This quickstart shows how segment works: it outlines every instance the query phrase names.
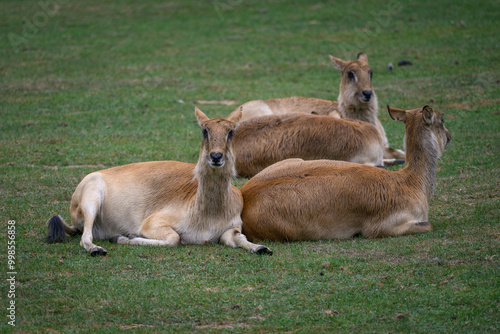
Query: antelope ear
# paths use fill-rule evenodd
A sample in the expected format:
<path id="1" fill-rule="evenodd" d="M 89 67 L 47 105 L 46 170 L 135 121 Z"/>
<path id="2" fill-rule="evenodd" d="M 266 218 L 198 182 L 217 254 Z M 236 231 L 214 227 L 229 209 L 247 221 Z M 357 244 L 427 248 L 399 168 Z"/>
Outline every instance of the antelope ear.
<path id="1" fill-rule="evenodd" d="M 360 52 L 357 56 L 357 60 L 363 61 L 367 63 L 368 63 L 368 59 L 366 54 L 362 52 Z"/>
<path id="2" fill-rule="evenodd" d="M 232 122 L 236 123 L 237 126 L 242 116 L 243 105 L 242 107 L 241 105 L 240 108 L 233 111 L 226 119 Z"/>
<path id="3" fill-rule="evenodd" d="M 202 123 L 208 121 L 209 119 L 196 105 L 195 107 L 195 114 L 199 125 L 202 126 Z"/>
<path id="4" fill-rule="evenodd" d="M 399 121 L 406 122 L 406 110 L 395 108 L 388 105 L 387 104 L 387 108 L 390 116 L 393 120 Z"/>
<path id="5" fill-rule="evenodd" d="M 338 58 L 334 57 L 331 55 L 329 55 L 329 57 L 332 62 L 334 67 L 339 71 L 343 71 L 346 65 L 346 62 Z"/>
<path id="6" fill-rule="evenodd" d="M 422 109 L 422 113 L 424 121 L 429 125 L 433 123 L 434 121 L 434 111 L 431 107 L 426 105 Z"/>

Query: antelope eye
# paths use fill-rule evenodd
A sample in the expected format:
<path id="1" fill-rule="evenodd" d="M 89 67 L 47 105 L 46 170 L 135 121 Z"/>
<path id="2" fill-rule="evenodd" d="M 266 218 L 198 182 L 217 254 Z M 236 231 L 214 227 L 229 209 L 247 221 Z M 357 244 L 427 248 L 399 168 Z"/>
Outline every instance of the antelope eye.
<path id="1" fill-rule="evenodd" d="M 348 71 L 347 74 L 349 79 L 353 79 L 355 78 L 355 74 L 354 71 Z"/>
<path id="2" fill-rule="evenodd" d="M 234 130 L 230 130 L 228 133 L 227 138 L 228 136 L 228 140 L 232 139 L 232 138 L 234 134 Z"/>
<path id="3" fill-rule="evenodd" d="M 202 133 L 204 138 L 207 138 L 208 136 L 208 130 L 206 129 L 202 129 Z"/>
<path id="4" fill-rule="evenodd" d="M 373 76 L 373 72 L 371 70 L 369 74 L 370 80 L 371 80 Z"/>

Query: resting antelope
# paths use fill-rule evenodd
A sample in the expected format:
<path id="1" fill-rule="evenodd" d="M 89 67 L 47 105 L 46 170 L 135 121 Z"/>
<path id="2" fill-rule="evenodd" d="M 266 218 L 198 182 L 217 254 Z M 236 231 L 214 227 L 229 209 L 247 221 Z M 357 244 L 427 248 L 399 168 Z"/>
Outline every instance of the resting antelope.
<path id="1" fill-rule="evenodd" d="M 327 159 L 348 161 L 375 166 L 383 166 L 383 140 L 376 128 L 371 124 L 365 122 L 340 119 L 322 115 L 300 114 L 287 114 L 281 115 L 261 117 L 241 123 L 234 135 L 234 153 L 236 160 L 236 169 L 239 176 L 251 177 L 272 164 L 290 158 L 300 158 L 307 160 Z"/>
<path id="2" fill-rule="evenodd" d="M 248 242 L 245 236 L 241 233 L 242 223 L 240 215 L 243 207 L 242 193 L 230 183 L 235 174 L 234 159 L 232 148 L 232 136 L 241 116 L 241 111 L 232 112 L 227 119 L 210 119 L 196 107 L 195 112 L 199 124 L 202 129 L 203 137 L 198 164 L 192 164 L 173 161 L 163 161 L 136 163 L 112 168 L 92 173 L 86 176 L 77 187 L 72 197 L 70 208 L 72 226 L 67 225 L 60 216 L 54 216 L 49 221 L 49 231 L 48 242 L 54 242 L 65 238 L 66 234 L 73 235 L 82 233 L 81 244 L 91 255 L 104 255 L 108 252 L 103 248 L 94 244 L 93 239 L 109 239 L 121 244 L 128 244 L 176 246 L 180 244 L 199 244 L 207 242 L 221 242 L 232 247 L 241 247 L 254 253 L 273 253 L 267 247 Z"/>
<path id="3" fill-rule="evenodd" d="M 344 61 L 331 55 L 329 56 L 335 68 L 342 72 L 338 102 L 321 99 L 305 97 L 293 97 L 250 101 L 243 104 L 243 116 L 241 121 L 245 121 L 253 118 L 272 115 L 278 115 L 290 113 L 309 113 L 323 115 L 328 115 L 333 117 L 351 119 L 364 121 L 373 124 L 378 129 L 384 141 L 384 158 L 386 164 L 398 163 L 405 158 L 405 153 L 400 150 L 389 148 L 387 138 L 383 127 L 378 118 L 378 100 L 372 85 L 372 71 L 369 65 L 367 56 L 363 53 L 358 53 L 357 60 L 351 61 Z"/>
<path id="4" fill-rule="evenodd" d="M 250 240 L 261 239 L 280 241 L 310 240 L 348 238 L 358 234 L 371 238 L 429 232 L 433 227 L 428 221 L 429 203 L 434 191 L 436 166 L 443 151 L 452 138 L 443 124 L 443 114 L 428 107 L 406 111 L 387 106 L 392 119 L 406 123 L 405 144 L 407 155 L 405 167 L 397 172 L 353 163 L 326 160 L 306 161 L 299 159 L 285 160 L 267 168 L 250 180 L 241 188 L 245 205 L 242 213 L 243 231 Z"/>

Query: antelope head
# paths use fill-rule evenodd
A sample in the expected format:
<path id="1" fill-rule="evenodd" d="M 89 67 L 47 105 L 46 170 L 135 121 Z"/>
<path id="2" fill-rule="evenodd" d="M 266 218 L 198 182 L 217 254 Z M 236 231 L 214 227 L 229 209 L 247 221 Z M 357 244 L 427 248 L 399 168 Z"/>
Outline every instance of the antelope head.
<path id="1" fill-rule="evenodd" d="M 372 85 L 372 77 L 373 73 L 368 63 L 367 55 L 363 53 L 359 53 L 357 59 L 353 61 L 344 61 L 331 55 L 329 56 L 335 68 L 336 69 L 342 72 L 342 77 L 340 87 L 340 95 L 345 104 L 357 104 L 359 103 L 364 104 L 369 103 L 375 99 L 375 96 Z"/>
<path id="2" fill-rule="evenodd" d="M 434 148 L 438 153 L 439 157 L 444 149 L 451 142 L 451 136 L 449 131 L 444 125 L 444 120 L 443 113 L 436 111 L 431 107 L 426 105 L 425 107 L 409 110 L 405 110 L 387 106 L 388 112 L 393 120 L 404 122 L 406 124 L 405 141 L 406 142 L 409 135 L 412 139 L 416 139 L 422 136 L 422 141 L 426 144 L 426 148 Z"/>
<path id="3" fill-rule="evenodd" d="M 195 107 L 195 113 L 199 124 L 202 130 L 203 138 L 200 154 L 200 158 L 199 162 L 203 163 L 207 163 L 210 167 L 215 169 L 224 167 L 228 161 L 233 162 L 234 165 L 232 138 L 235 130 L 242 115 L 241 109 L 234 111 L 225 119 L 210 119 L 197 107 Z"/>

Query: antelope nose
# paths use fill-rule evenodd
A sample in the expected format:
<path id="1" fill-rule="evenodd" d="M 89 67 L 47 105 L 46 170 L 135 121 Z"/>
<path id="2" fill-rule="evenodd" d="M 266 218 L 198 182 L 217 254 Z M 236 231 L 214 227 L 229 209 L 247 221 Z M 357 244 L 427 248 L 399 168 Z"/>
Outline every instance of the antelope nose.
<path id="1" fill-rule="evenodd" d="M 223 155 L 222 153 L 216 153 L 212 152 L 211 154 L 210 152 L 210 158 L 211 158 L 213 162 L 219 162 L 221 159 Z"/>
<path id="2" fill-rule="evenodd" d="M 372 96 L 372 91 L 365 90 L 363 91 L 362 92 L 363 98 L 366 100 L 370 100 Z"/>

